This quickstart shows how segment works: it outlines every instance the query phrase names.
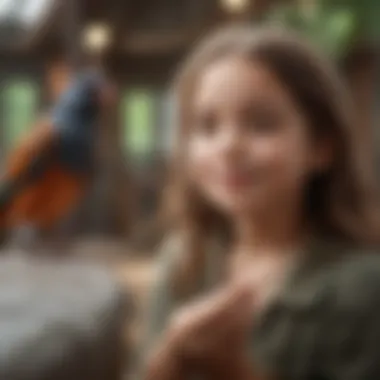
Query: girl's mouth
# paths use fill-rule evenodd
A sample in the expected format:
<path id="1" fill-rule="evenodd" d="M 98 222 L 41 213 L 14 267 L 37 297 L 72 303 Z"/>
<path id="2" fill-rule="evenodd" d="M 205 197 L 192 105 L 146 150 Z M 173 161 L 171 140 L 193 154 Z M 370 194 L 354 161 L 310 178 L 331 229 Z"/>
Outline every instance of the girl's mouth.
<path id="1" fill-rule="evenodd" d="M 252 185 L 254 176 L 250 171 L 250 173 L 246 172 L 233 172 L 225 174 L 221 178 L 221 183 L 224 187 L 228 189 L 228 190 L 235 191 L 241 190 L 248 187 Z"/>

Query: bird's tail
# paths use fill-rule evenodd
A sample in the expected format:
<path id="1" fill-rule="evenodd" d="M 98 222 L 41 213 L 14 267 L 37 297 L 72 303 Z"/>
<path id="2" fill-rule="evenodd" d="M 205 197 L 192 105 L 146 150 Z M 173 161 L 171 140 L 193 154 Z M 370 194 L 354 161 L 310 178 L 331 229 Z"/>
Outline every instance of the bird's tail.
<path id="1" fill-rule="evenodd" d="M 0 184 L 0 245 L 2 245 L 6 238 L 8 234 L 7 223 L 7 216 L 10 206 L 18 191 L 16 181 L 7 180 L 3 180 Z"/>
<path id="2" fill-rule="evenodd" d="M 1 223 L 4 216 L 12 200 L 15 196 L 17 192 L 17 185 L 15 181 L 9 180 L 4 180 L 0 185 L 0 226 L 4 223 Z"/>

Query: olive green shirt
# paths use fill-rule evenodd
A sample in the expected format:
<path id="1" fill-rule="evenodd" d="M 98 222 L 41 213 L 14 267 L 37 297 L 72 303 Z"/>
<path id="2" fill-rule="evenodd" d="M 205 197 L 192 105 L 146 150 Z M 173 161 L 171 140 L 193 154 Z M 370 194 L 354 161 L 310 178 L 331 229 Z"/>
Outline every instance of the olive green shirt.
<path id="1" fill-rule="evenodd" d="M 258 315 L 252 325 L 252 334 L 248 337 L 253 366 L 261 374 L 283 380 L 380 380 L 380 256 L 367 250 L 319 240 L 312 244 L 289 274 L 281 291 L 265 310 Z M 180 241 L 173 240 L 165 247 L 160 258 L 160 272 L 153 293 L 149 315 L 148 331 L 143 356 L 154 344 L 164 330 L 172 311 L 189 300 L 177 299 L 175 290 L 169 280 L 181 250 Z M 209 252 L 203 283 L 199 287 L 199 293 L 206 292 L 219 280 L 222 246 L 215 245 Z"/>

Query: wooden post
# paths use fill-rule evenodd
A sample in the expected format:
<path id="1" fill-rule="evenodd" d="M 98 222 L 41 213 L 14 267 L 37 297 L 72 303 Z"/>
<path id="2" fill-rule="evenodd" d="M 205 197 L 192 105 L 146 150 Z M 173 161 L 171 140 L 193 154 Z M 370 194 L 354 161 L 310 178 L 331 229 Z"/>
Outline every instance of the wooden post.
<path id="1" fill-rule="evenodd" d="M 377 184 L 380 185 L 380 131 L 379 127 L 380 123 L 380 112 L 379 108 L 380 100 L 380 47 L 377 47 L 375 55 L 375 67 L 373 95 L 371 111 L 372 117 L 371 129 L 372 133 L 373 141 L 372 145 L 374 149 L 374 160 L 375 170 L 377 177 Z"/>
<path id="2" fill-rule="evenodd" d="M 82 61 L 83 56 L 81 36 L 82 34 L 82 1 L 76 0 L 66 0 L 61 3 L 64 5 L 64 13 L 62 29 L 63 43 L 65 54 L 70 65 L 70 66 L 77 70 Z"/>

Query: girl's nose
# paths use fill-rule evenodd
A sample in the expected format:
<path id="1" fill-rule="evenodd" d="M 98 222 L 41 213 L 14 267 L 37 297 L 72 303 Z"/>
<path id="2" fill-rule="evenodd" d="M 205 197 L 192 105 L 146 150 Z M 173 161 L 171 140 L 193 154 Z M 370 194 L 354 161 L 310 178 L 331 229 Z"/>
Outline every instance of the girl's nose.
<path id="1" fill-rule="evenodd" d="M 224 154 L 233 155 L 238 154 L 242 151 L 244 144 L 244 136 L 242 136 L 237 127 L 230 126 L 227 128 L 225 128 L 221 135 L 220 142 L 220 149 Z"/>

